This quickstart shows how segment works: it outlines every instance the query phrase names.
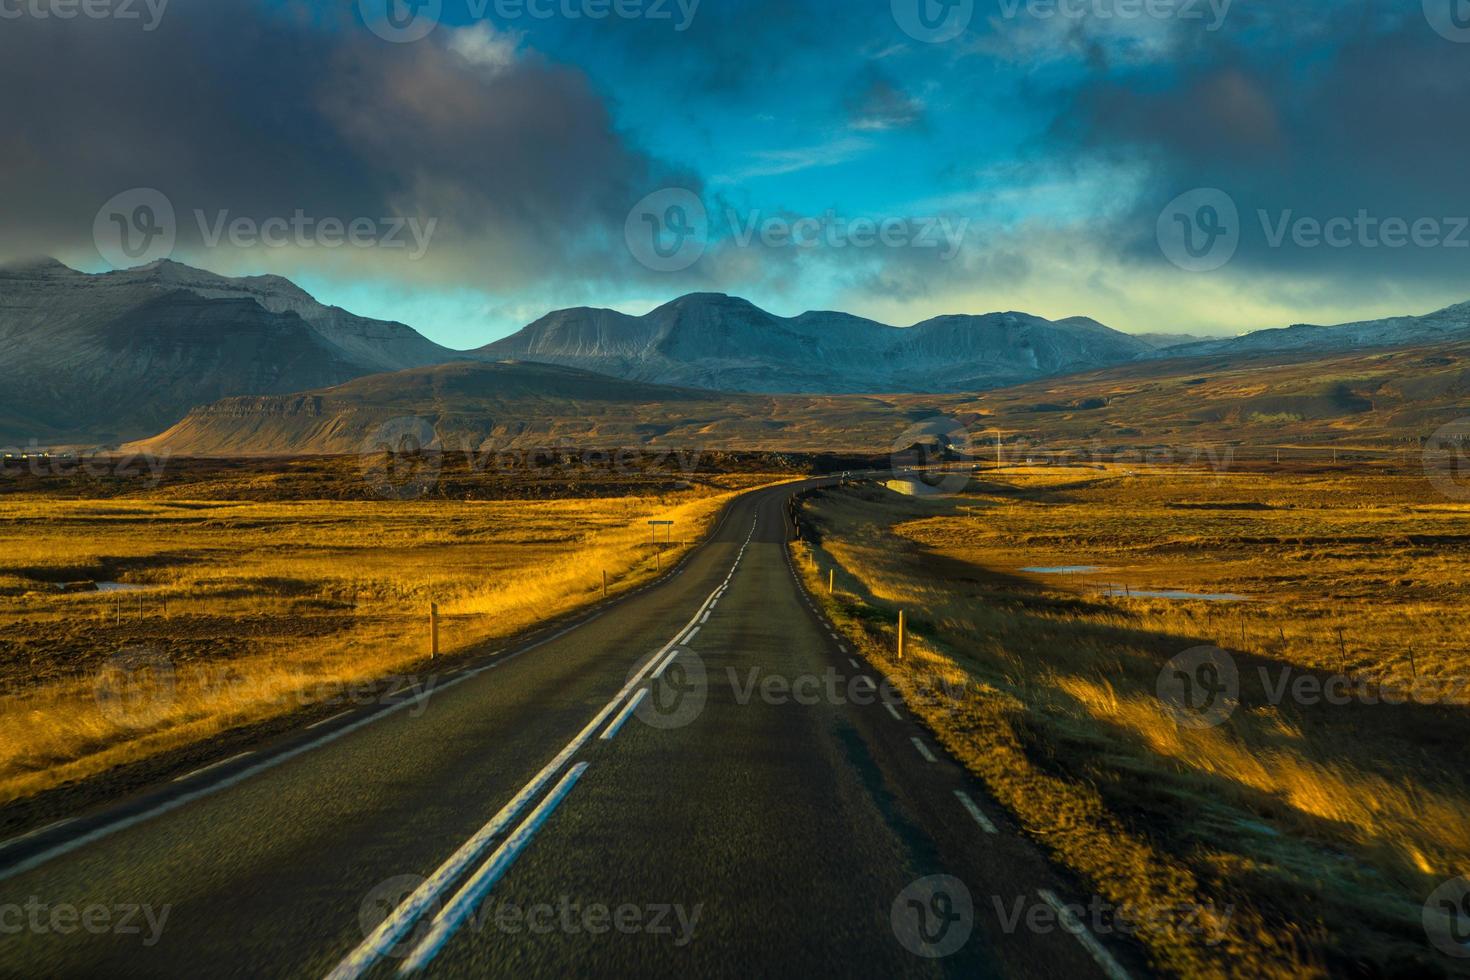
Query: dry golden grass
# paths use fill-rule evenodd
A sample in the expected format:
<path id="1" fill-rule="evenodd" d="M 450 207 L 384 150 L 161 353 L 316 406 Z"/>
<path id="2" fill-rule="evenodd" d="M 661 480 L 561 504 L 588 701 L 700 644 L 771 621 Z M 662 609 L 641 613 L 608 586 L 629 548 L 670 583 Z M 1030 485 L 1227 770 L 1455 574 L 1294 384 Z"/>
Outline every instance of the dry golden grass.
<path id="1" fill-rule="evenodd" d="M 1465 704 L 1373 704 L 1356 695 L 1339 704 L 1272 696 L 1283 676 L 1327 678 L 1344 668 L 1358 689 L 1374 697 L 1419 685 L 1431 697 L 1458 690 L 1470 667 L 1463 644 L 1464 508 L 1435 498 L 1424 480 L 1371 472 L 1320 477 L 1191 473 L 1167 468 L 1005 470 L 950 500 L 913 500 L 872 488 L 825 495 L 807 507 L 819 538 L 815 562 L 839 567 L 833 611 L 876 661 L 915 693 L 915 707 L 1037 837 L 1108 899 L 1143 908 L 1181 903 L 1236 910 L 1217 943 L 1178 933 L 1166 917 L 1140 933 L 1158 965 L 1179 975 L 1308 974 L 1315 972 L 1463 972 L 1464 965 L 1429 949 L 1421 921 L 1423 903 L 1435 886 L 1470 867 L 1470 789 L 1458 756 L 1470 731 Z M 1162 667 L 1176 653 L 1210 642 L 1229 649 L 1241 668 L 1241 706 L 1219 727 L 1182 728 L 1156 690 Z M 1250 601 L 1230 605 L 1110 596 L 1109 586 L 1248 594 Z M 900 666 L 888 658 L 896 609 L 912 617 L 916 655 Z M 1023 566 L 1104 565 L 1098 576 L 1031 576 Z"/>
<path id="2" fill-rule="evenodd" d="M 440 604 L 442 655 L 468 651 L 598 600 L 605 569 L 613 595 L 647 581 L 700 539 L 731 495 L 770 478 L 747 475 L 720 479 L 686 491 L 641 496 L 541 501 L 421 502 L 276 502 L 2 499 L 0 508 L 0 803 L 303 707 L 365 693 L 379 678 L 413 671 L 427 674 L 429 603 Z M 55 591 L 54 582 L 123 581 L 144 589 L 120 594 Z M 646 520 L 675 519 L 673 546 L 656 558 Z"/>

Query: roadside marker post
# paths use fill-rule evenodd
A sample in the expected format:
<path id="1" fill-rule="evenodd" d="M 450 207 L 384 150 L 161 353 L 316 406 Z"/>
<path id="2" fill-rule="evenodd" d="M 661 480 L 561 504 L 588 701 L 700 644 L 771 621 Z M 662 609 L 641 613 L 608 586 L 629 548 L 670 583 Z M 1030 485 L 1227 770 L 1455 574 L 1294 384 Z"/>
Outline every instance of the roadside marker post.
<path id="1" fill-rule="evenodd" d="M 439 653 L 439 616 L 437 602 L 431 602 L 429 619 L 430 623 L 430 635 L 431 659 L 437 657 Z"/>
<path id="2" fill-rule="evenodd" d="M 904 610 L 899 610 L 898 615 L 897 640 L 897 659 L 901 661 L 904 657 L 906 618 Z"/>
<path id="3" fill-rule="evenodd" d="M 834 591 L 835 579 L 835 569 L 829 568 L 829 572 L 828 589 L 829 595 L 832 595 Z"/>
<path id="4" fill-rule="evenodd" d="M 608 593 L 608 579 L 607 572 L 604 568 L 602 571 L 602 597 L 605 599 Z"/>

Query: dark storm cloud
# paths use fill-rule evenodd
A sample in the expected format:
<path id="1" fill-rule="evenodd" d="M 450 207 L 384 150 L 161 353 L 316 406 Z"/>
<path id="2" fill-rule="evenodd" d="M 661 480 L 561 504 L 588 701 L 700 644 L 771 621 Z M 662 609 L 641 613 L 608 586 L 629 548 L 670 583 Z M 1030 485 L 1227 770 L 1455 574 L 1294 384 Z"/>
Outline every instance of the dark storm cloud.
<path id="1" fill-rule="evenodd" d="M 1196 187 L 1216 187 L 1228 192 L 1241 210 L 1243 239 L 1234 265 L 1338 278 L 1345 289 L 1375 289 L 1375 277 L 1460 283 L 1470 296 L 1470 248 L 1374 246 L 1354 229 L 1350 248 L 1270 246 L 1259 211 L 1278 229 L 1282 220 L 1348 218 L 1455 219 L 1470 215 L 1470 185 L 1463 165 L 1470 153 L 1470 44 L 1452 43 L 1431 30 L 1415 5 L 1395 18 L 1320 19 L 1308 35 L 1263 31 L 1261 18 L 1233 20 L 1234 27 L 1207 38 L 1188 36 L 1188 58 L 1179 50 L 1171 63 L 1090 72 L 1068 95 L 1047 148 L 1083 159 L 1110 159 L 1146 168 L 1148 190 L 1116 230 L 1117 244 L 1150 262 L 1160 259 L 1153 228 L 1160 209 L 1176 195 Z M 1299 3 L 1279 16 L 1294 14 L 1311 24 L 1313 4 Z"/>
<path id="2" fill-rule="evenodd" d="M 317 217 L 417 215 L 439 219 L 431 259 L 404 273 L 488 285 L 600 258 L 603 264 L 631 203 L 663 169 L 618 134 L 606 106 L 581 73 L 546 61 L 483 24 L 407 44 L 387 44 L 347 17 L 315 18 L 242 0 L 174 0 L 157 30 L 147 32 L 112 21 L 22 19 L 6 22 L 0 33 L 0 83 L 7 94 L 0 109 L 0 253 L 82 250 L 90 241 L 93 216 L 108 197 L 134 186 L 163 190 L 178 210 L 181 246 L 197 237 L 193 209 L 262 219 L 302 210 Z"/>

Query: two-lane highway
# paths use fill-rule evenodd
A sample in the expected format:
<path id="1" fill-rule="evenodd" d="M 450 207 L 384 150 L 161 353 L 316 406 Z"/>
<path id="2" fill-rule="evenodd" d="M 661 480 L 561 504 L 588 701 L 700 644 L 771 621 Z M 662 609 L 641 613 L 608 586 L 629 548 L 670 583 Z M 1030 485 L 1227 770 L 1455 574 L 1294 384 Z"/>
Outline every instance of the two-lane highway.
<path id="1" fill-rule="evenodd" d="M 0 848 L 0 974 L 20 976 L 182 976 L 747 975 L 819 971 L 868 976 L 1121 976 L 1131 951 L 1105 948 L 1079 924 L 1039 930 L 1014 914 L 1065 901 L 1069 887 L 985 799 L 977 783 L 947 758 L 822 621 L 788 566 L 787 486 L 750 493 L 732 504 L 715 534 L 670 578 L 612 604 L 578 627 L 439 677 L 428 699 L 363 709 L 111 808 Z"/>

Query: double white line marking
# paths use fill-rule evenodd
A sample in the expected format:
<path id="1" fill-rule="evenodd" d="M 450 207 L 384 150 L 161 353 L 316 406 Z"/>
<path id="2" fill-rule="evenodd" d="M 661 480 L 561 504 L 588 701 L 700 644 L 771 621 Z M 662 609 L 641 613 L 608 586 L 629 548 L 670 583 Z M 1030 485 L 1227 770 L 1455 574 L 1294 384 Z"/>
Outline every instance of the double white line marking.
<path id="1" fill-rule="evenodd" d="M 734 567 L 729 576 L 707 597 L 691 619 L 659 650 L 650 657 L 599 712 L 518 794 L 453 854 L 327 975 L 328 980 L 356 980 L 399 942 L 444 891 L 458 879 L 495 838 L 504 833 L 521 812 L 540 793 L 615 711 L 617 716 L 602 733 L 601 739 L 611 739 L 648 690 L 641 685 L 652 670 L 661 673 L 677 653 L 676 644 L 695 625 L 729 583 Z M 579 762 L 503 844 L 488 859 L 435 917 L 428 932 L 399 970 L 405 973 L 416 971 L 427 965 L 519 855 L 585 770 L 588 764 Z M 745 544 L 753 537 L 754 523 Z"/>

